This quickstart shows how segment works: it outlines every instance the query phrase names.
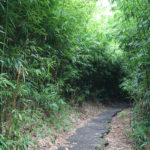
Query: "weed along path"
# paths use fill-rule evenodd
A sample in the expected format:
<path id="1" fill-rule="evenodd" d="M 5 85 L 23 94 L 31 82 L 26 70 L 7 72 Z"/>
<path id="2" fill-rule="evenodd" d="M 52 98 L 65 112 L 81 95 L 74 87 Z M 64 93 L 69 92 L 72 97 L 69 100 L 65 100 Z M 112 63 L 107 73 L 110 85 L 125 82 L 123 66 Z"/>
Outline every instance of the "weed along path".
<path id="1" fill-rule="evenodd" d="M 108 133 L 109 131 L 109 124 L 113 116 L 115 116 L 118 112 L 122 111 L 125 107 L 119 106 L 121 107 L 118 107 L 112 108 L 98 115 L 93 119 L 89 121 L 81 128 L 77 129 L 76 134 L 72 135 L 63 146 L 59 147 L 58 150 L 101 150 L 102 148 L 101 146 L 108 143 L 105 143 L 103 139 L 104 135 Z"/>

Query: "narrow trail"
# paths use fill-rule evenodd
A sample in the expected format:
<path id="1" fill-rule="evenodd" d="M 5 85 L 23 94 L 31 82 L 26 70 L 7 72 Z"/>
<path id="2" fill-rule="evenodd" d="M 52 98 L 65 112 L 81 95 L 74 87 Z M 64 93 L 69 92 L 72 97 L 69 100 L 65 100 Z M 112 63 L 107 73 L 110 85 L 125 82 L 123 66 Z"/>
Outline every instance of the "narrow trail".
<path id="1" fill-rule="evenodd" d="M 112 117 L 116 115 L 116 114 L 121 111 L 126 107 L 124 106 L 117 106 L 119 107 L 112 108 L 98 115 L 93 119 L 87 122 L 84 127 L 80 128 L 76 131 L 76 134 L 72 135 L 67 141 L 64 146 L 59 147 L 58 150 L 101 150 L 101 144 L 103 144 L 103 139 L 104 135 L 108 133 L 109 131 L 109 124 L 111 121 Z"/>

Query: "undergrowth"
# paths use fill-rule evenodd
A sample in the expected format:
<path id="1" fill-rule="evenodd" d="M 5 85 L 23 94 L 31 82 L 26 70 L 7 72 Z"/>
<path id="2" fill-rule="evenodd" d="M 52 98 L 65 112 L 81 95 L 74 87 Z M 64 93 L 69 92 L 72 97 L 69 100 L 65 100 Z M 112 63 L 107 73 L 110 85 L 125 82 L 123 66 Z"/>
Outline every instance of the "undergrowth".
<path id="1" fill-rule="evenodd" d="M 51 137 L 51 142 L 54 142 L 54 138 L 52 137 L 56 134 L 55 133 L 61 130 L 64 130 L 69 131 L 72 127 L 72 125 L 70 115 L 74 112 L 75 115 L 75 111 L 71 106 L 67 105 L 56 114 L 49 114 L 50 116 L 51 117 L 47 117 L 45 113 L 41 109 L 33 110 L 29 109 L 22 111 L 14 110 L 13 116 L 13 120 L 11 124 L 11 128 L 10 128 L 9 133 L 6 134 L 7 131 L 5 129 L 9 128 L 8 126 L 7 128 L 7 122 L 3 124 L 3 134 L 0 135 L 0 143 L 1 141 L 0 149 L 3 150 L 13 150 L 11 149 L 27 150 L 29 146 L 30 147 L 34 147 L 37 146 L 38 148 L 38 142 L 35 140 L 33 140 L 33 137 L 43 138 L 46 137 Z"/>
<path id="2" fill-rule="evenodd" d="M 132 124 L 133 131 L 132 135 L 134 140 L 135 140 L 135 145 L 136 149 L 141 150 L 145 149 L 148 150 L 150 147 L 150 115 L 148 111 L 146 113 L 141 107 L 139 103 L 137 103 L 134 108 L 133 111 L 133 117 L 132 115 L 133 119 Z M 141 110 L 140 114 L 139 111 L 139 110 Z"/>

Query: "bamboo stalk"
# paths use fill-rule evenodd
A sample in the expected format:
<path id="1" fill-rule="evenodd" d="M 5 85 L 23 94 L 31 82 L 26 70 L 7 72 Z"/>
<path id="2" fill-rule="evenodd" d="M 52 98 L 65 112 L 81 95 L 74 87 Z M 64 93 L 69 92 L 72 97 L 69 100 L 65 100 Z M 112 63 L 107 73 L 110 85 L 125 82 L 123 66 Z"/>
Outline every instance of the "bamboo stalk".
<path id="1" fill-rule="evenodd" d="M 8 122 L 6 129 L 6 134 L 9 135 L 9 129 L 11 128 L 11 124 L 13 119 L 13 111 L 15 108 L 17 95 L 19 82 L 20 77 L 21 73 L 21 64 L 19 67 L 17 79 L 16 83 L 16 87 L 14 92 L 12 106 L 11 112 L 9 117 Z"/>
<path id="2" fill-rule="evenodd" d="M 5 31 L 3 43 L 4 43 L 2 49 L 2 57 L 4 54 L 6 44 L 7 40 L 6 42 L 7 37 L 7 33 L 8 19 L 8 2 L 10 1 L 7 0 L 6 3 L 6 10 L 5 23 Z M 3 98 L 1 95 L 0 104 L 0 135 L 2 132 L 2 124 L 3 116 L 2 115 L 3 111 L 2 100 L 3 102 Z M 1 73 L 3 73 L 3 65 L 2 63 L 1 69 Z"/>

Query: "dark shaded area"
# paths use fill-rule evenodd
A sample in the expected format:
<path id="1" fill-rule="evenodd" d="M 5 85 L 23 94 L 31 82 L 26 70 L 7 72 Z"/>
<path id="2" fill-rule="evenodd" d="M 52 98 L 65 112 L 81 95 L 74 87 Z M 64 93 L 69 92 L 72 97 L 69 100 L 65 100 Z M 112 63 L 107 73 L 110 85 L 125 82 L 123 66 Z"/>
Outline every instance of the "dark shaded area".
<path id="1" fill-rule="evenodd" d="M 107 55 L 107 57 L 99 55 L 98 55 L 92 59 L 87 66 L 83 65 L 78 65 L 78 69 L 79 67 L 81 72 L 80 77 L 73 80 L 67 80 L 65 81 L 65 85 L 69 84 L 72 88 L 74 91 L 74 88 L 78 87 L 77 93 L 81 96 L 79 96 L 77 101 L 79 104 L 86 100 L 91 101 L 95 101 L 94 100 L 105 103 L 106 104 L 117 102 L 129 102 L 128 96 L 127 92 L 123 90 L 120 86 L 123 80 L 123 78 L 127 76 L 127 74 L 124 70 L 123 71 L 121 65 L 123 64 L 119 61 L 113 62 L 112 61 Z M 71 96 L 73 92 L 72 91 L 68 92 L 69 91 L 66 92 L 64 91 L 66 97 L 71 97 Z"/>

